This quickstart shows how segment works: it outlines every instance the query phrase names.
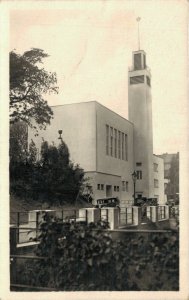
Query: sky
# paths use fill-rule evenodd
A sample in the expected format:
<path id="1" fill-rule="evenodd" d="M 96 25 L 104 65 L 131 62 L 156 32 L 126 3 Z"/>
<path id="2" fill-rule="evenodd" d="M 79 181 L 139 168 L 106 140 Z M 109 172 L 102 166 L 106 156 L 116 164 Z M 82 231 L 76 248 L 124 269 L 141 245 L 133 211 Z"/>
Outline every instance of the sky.
<path id="1" fill-rule="evenodd" d="M 132 51 L 138 50 L 137 22 L 136 18 L 140 15 L 140 49 L 146 50 L 147 58 L 147 64 L 151 70 L 152 78 L 153 139 L 155 155 L 166 152 L 171 153 L 179 152 L 182 145 L 186 114 L 186 78 L 187 66 L 186 62 L 187 26 L 187 11 L 183 1 L 174 0 L 170 1 L 149 0 L 131 1 L 127 0 L 113 1 L 102 0 L 89 2 L 85 1 L 61 1 L 61 5 L 25 7 L 10 10 L 10 50 L 15 50 L 20 54 L 33 47 L 42 49 L 51 56 L 44 61 L 44 68 L 57 73 L 59 91 L 59 95 L 52 95 L 47 98 L 49 105 L 57 105 L 95 100 L 128 119 L 128 69 L 132 64 Z"/>

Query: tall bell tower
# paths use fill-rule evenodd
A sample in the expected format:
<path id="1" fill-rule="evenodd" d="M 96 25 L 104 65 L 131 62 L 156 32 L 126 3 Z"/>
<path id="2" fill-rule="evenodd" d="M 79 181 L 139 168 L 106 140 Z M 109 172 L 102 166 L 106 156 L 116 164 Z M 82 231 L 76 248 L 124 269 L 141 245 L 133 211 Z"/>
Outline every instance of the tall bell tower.
<path id="1" fill-rule="evenodd" d="M 132 52 L 132 66 L 129 71 L 128 78 L 128 97 L 129 115 L 129 119 L 134 125 L 134 169 L 137 173 L 136 191 L 136 195 L 140 195 L 143 197 L 154 197 L 154 186 L 153 163 L 153 142 L 152 119 L 152 109 L 151 86 L 151 74 L 149 69 L 146 64 L 146 54 L 144 50 L 140 50 Z"/>

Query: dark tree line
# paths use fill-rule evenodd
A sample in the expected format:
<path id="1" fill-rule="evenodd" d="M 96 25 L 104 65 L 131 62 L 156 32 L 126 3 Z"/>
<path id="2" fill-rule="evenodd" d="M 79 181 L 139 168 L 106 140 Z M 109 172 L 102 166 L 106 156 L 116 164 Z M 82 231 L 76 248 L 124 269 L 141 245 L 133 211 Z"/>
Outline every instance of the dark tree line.
<path id="1" fill-rule="evenodd" d="M 10 156 L 10 192 L 19 197 L 28 198 L 35 200 L 39 200 L 53 204 L 55 201 L 61 204 L 66 203 L 73 203 L 76 199 L 85 182 L 84 175 L 84 171 L 78 165 L 74 165 L 70 160 L 68 147 L 62 140 L 58 146 L 50 145 L 45 141 L 42 142 L 41 150 L 39 154 L 32 139 L 27 150 L 22 144 L 19 144 L 17 139 L 13 142 L 12 140 L 13 150 L 10 146 L 10 153 L 13 152 Z M 16 144 L 17 150 L 15 147 Z"/>

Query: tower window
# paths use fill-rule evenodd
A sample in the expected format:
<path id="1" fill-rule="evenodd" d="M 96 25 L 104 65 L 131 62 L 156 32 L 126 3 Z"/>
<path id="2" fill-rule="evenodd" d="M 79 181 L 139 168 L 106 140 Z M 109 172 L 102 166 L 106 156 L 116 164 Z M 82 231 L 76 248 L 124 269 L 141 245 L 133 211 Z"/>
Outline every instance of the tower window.
<path id="1" fill-rule="evenodd" d="M 142 166 L 142 163 L 140 162 L 136 162 L 136 166 Z"/>
<path id="2" fill-rule="evenodd" d="M 154 172 L 158 172 L 158 164 L 156 163 L 153 164 L 154 168 Z"/>
<path id="3" fill-rule="evenodd" d="M 137 53 L 139 54 L 134 54 L 134 69 L 137 70 L 141 70 L 142 68 L 142 58 L 141 53 Z"/>
<path id="4" fill-rule="evenodd" d="M 154 187 L 157 188 L 159 187 L 159 181 L 156 179 L 154 179 Z"/>
<path id="5" fill-rule="evenodd" d="M 142 171 L 140 170 L 138 170 L 136 171 L 137 175 L 137 179 L 140 180 L 142 179 Z"/>
<path id="6" fill-rule="evenodd" d="M 137 84 L 144 83 L 144 75 L 139 75 L 141 76 L 136 76 L 130 77 L 130 84 Z"/>
<path id="7" fill-rule="evenodd" d="M 146 76 L 147 83 L 150 87 L 151 85 L 151 81 L 149 76 Z"/>
<path id="8" fill-rule="evenodd" d="M 144 53 L 143 57 L 144 63 L 144 68 L 146 68 L 146 55 Z"/>

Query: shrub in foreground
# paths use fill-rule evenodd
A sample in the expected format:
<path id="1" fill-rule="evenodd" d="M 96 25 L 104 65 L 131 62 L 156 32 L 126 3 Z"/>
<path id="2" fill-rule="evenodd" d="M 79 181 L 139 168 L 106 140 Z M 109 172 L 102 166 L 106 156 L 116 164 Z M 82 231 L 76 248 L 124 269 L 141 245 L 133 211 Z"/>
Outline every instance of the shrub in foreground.
<path id="1" fill-rule="evenodd" d="M 45 216 L 44 221 L 41 225 L 40 243 L 37 250 L 36 254 L 45 258 L 32 263 L 32 268 L 33 272 L 30 272 L 28 277 L 31 284 L 38 286 L 51 287 L 60 290 L 72 291 L 76 290 L 99 291 L 154 290 L 178 290 L 178 270 L 179 266 L 178 257 L 179 248 L 178 237 L 178 232 L 142 234 L 138 233 L 132 237 L 131 233 L 126 234 L 126 239 L 113 241 L 105 223 L 92 224 L 75 224 L 63 223 L 48 216 Z M 26 275 L 25 282 L 28 280 Z"/>

